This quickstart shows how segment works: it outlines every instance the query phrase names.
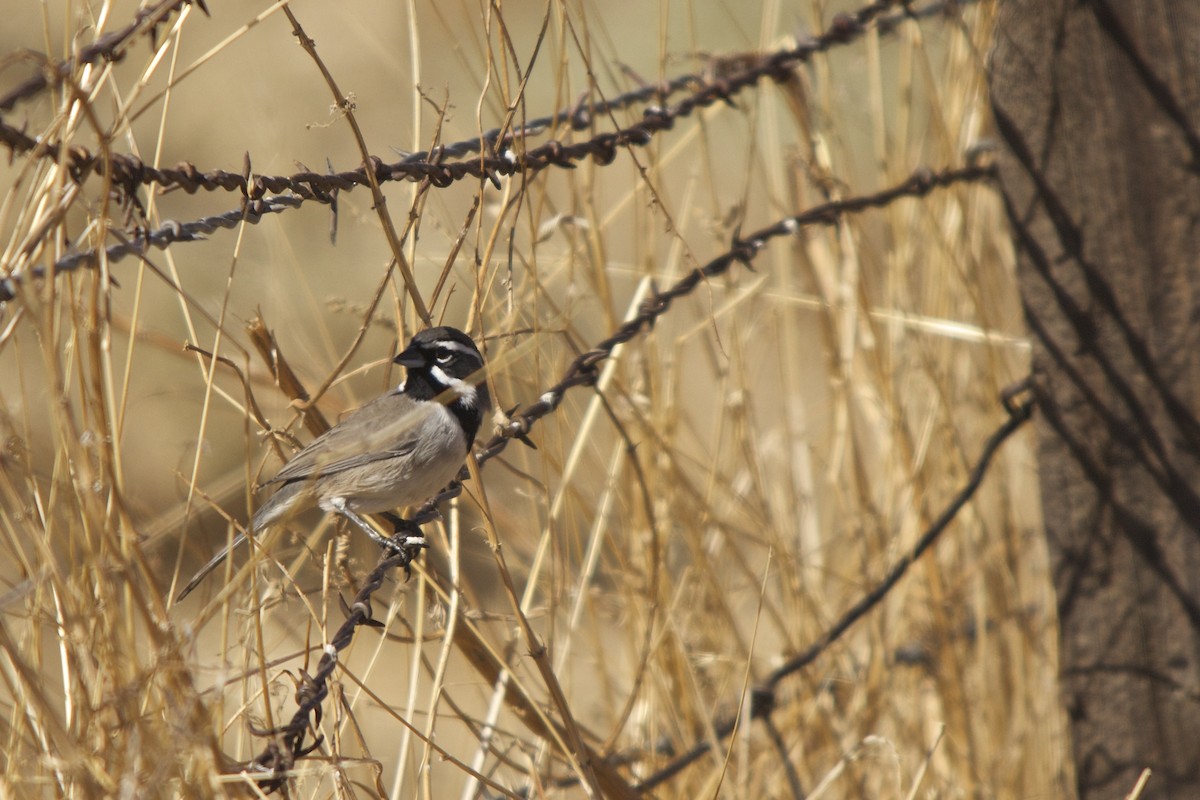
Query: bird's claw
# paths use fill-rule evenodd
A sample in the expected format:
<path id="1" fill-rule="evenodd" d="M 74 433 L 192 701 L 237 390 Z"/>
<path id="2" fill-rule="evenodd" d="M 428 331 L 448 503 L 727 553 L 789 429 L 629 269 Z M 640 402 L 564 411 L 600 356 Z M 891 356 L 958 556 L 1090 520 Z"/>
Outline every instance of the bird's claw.
<path id="1" fill-rule="evenodd" d="M 395 533 L 386 543 L 391 552 L 401 559 L 398 565 L 404 567 L 406 583 L 412 576 L 411 562 L 419 555 L 421 550 L 429 547 L 429 543 L 417 525 L 411 521 L 397 517 L 394 521 Z"/>

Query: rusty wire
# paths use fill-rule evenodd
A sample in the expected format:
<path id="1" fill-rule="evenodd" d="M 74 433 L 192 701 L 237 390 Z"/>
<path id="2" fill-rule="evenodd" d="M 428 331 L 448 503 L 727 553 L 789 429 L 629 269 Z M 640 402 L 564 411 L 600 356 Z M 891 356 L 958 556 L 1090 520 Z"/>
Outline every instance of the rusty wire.
<path id="1" fill-rule="evenodd" d="M 948 12 L 949 2 L 937 2 L 915 11 L 896 0 L 879 0 L 852 12 L 837 14 L 826 31 L 790 49 L 714 60 L 709 76 L 685 75 L 655 87 L 640 89 L 597 106 L 578 103 L 575 108 L 538 119 L 502 136 L 497 129 L 477 138 L 439 147 L 432 152 L 412 154 L 390 164 L 373 157 L 370 166 L 376 181 L 423 181 L 440 188 L 467 178 L 487 180 L 499 188 L 499 177 L 520 173 L 531 176 L 551 166 L 572 168 L 589 156 L 598 165 L 611 164 L 620 149 L 648 145 L 654 136 L 700 109 L 722 102 L 731 104 L 733 96 L 767 78 L 786 81 L 794 69 L 814 55 L 862 36 L 872 21 L 899 3 L 906 10 L 882 19 L 892 31 L 903 19 Z M 365 167 L 334 173 L 301 172 L 288 176 L 252 175 L 248 155 L 241 173 L 218 170 L 202 172 L 189 162 L 172 169 L 155 168 L 128 154 L 115 154 L 104 160 L 80 147 L 72 148 L 67 162 L 76 181 L 108 169 L 112 182 L 130 196 L 145 182 L 192 192 L 202 189 L 240 191 L 245 195 L 240 207 L 187 222 L 169 221 L 154 229 L 128 231 L 123 241 L 104 249 L 108 262 L 175 243 L 203 239 L 206 234 L 261 220 L 263 216 L 298 207 L 310 199 L 329 204 L 340 192 L 371 183 Z M 673 105 L 647 105 L 640 122 L 572 144 L 551 140 L 521 153 L 511 147 L 531 131 L 540 131 L 562 119 L 575 130 L 589 127 L 600 109 L 609 111 L 694 85 L 690 94 Z M 52 274 L 61 274 L 98 263 L 98 249 L 73 252 L 55 262 Z M 0 303 L 15 298 L 18 282 L 45 277 L 45 268 L 38 267 L 0 280 Z M 41 146 L 48 155 L 58 150 L 0 122 L 0 142 L 13 147 L 14 138 L 30 148 Z M 448 161 L 473 151 L 486 153 L 477 157 Z"/>
<path id="2" fill-rule="evenodd" d="M 749 266 L 756 255 L 772 239 L 793 235 L 805 226 L 835 224 L 846 214 L 885 206 L 902 197 L 923 197 L 935 189 L 958 183 L 983 181 L 995 178 L 995 170 L 989 166 L 969 166 L 936 172 L 923 169 L 915 172 L 905 181 L 876 193 L 821 204 L 794 216 L 785 218 L 743 237 L 735 236 L 730 249 L 703 265 L 692 270 L 668 289 L 654 292 L 642 302 L 635 316 L 590 350 L 578 356 L 568 367 L 560 381 L 541 395 L 539 399 L 513 416 L 494 437 L 481 447 L 477 455 L 480 464 L 502 453 L 511 439 L 525 437 L 536 422 L 557 408 L 567 390 L 577 386 L 594 384 L 599 376 L 598 365 L 611 355 L 615 347 L 632 339 L 644 329 L 650 328 L 669 308 L 673 301 L 691 293 L 701 282 L 725 273 L 737 262 Z"/>
<path id="3" fill-rule="evenodd" d="M 638 314 L 592 348 L 574 359 L 558 382 L 544 392 L 538 400 L 513 415 L 475 455 L 479 467 L 502 453 L 512 439 L 525 440 L 537 422 L 557 409 L 570 388 L 594 385 L 599 375 L 598 367 L 621 344 L 648 330 L 668 311 L 673 301 L 692 293 L 702 282 L 722 274 L 738 263 L 750 268 L 755 257 L 773 239 L 796 235 L 804 226 L 837 224 L 844 215 L 887 205 L 903 197 L 923 197 L 939 187 L 994 179 L 993 168 L 973 166 L 936 172 L 920 169 L 902 183 L 875 193 L 822 204 L 758 230 L 745 237 L 736 236 L 728 250 L 676 281 L 669 289 L 654 292 L 639 305 Z M 321 722 L 321 703 L 328 693 L 328 682 L 337 664 L 338 654 L 352 643 L 356 628 L 372 622 L 370 601 L 391 568 L 405 563 L 406 554 L 389 553 L 375 566 L 347 612 L 347 617 L 326 646 L 314 675 L 302 675 L 296 694 L 298 708 L 288 723 L 277 730 L 260 732 L 273 737 L 262 753 L 246 764 L 246 770 L 266 792 L 276 792 L 285 786 L 284 774 L 300 759 L 320 746 L 323 740 L 314 732 L 314 743 L 306 745 L 307 735 Z M 461 493 L 461 484 L 457 482 L 427 503 L 413 515 L 416 520 L 430 519 L 437 504 Z M 988 462 L 981 459 L 978 478 L 969 491 L 976 489 Z M 1007 434 L 985 451 L 988 459 Z M 791 672 L 780 672 L 775 683 Z M 460 480 L 468 474 L 464 467 Z M 939 531 L 950 521 L 947 517 Z"/>
<path id="4" fill-rule="evenodd" d="M 382 559 L 368 576 L 347 611 L 346 618 L 323 651 L 314 674 L 301 673 L 296 693 L 298 708 L 287 724 L 276 730 L 254 732 L 274 737 L 257 757 L 246 766 L 248 771 L 267 774 L 259 785 L 267 794 L 283 789 L 286 780 L 284 774 L 292 768 L 296 760 L 319 748 L 324 739 L 314 732 L 314 742 L 309 745 L 304 744 L 309 731 L 319 725 L 322 718 L 322 701 L 328 696 L 328 680 L 337 666 L 339 653 L 351 644 L 355 630 L 361 625 L 379 624 L 373 622 L 370 601 L 373 594 L 381 588 L 387 574 L 392 568 L 407 563 L 407 553 L 393 553 Z"/>
<path id="5" fill-rule="evenodd" d="M 778 688 L 784 679 L 796 674 L 812 663 L 887 596 L 914 563 L 932 547 L 982 485 L 992 462 L 1003 444 L 1033 417 L 1037 402 L 1032 380 L 1028 378 L 1003 391 L 1001 401 L 1008 415 L 986 440 L 963 485 L 912 547 L 890 568 L 886 576 L 848 609 L 820 636 L 801 652 L 790 657 L 760 684 L 751 689 L 749 699 L 749 720 L 768 720 L 779 706 Z M 728 738 L 739 725 L 738 715 L 712 721 L 712 737 L 706 737 L 637 784 L 636 791 L 644 795 L 677 775 L 712 749 L 714 743 Z"/>
<path id="6" fill-rule="evenodd" d="M 58 87 L 79 66 L 94 63 L 98 61 L 119 62 L 126 56 L 131 38 L 140 33 L 150 36 L 153 45 L 159 27 L 184 6 L 193 3 L 208 15 L 205 0 L 162 0 L 158 3 L 139 9 L 131 22 L 121 29 L 104 34 L 70 58 L 51 63 L 47 62 L 44 68 L 18 85 L 0 98 L 0 112 L 11 111 L 18 102 L 31 99 L 51 87 Z M 3 142 L 13 148 L 13 140 L 5 135 Z M 24 138 L 36 147 L 36 140 Z M 33 147 L 22 147 L 13 151 L 18 152 Z M 18 131 L 18 142 L 23 134 Z"/>
<path id="7" fill-rule="evenodd" d="M 383 165 L 379 180 L 436 180 L 439 164 L 444 171 L 446 159 L 462 159 L 481 152 L 496 158 L 519 142 L 563 125 L 575 133 L 590 130 L 594 120 L 651 100 L 661 103 L 689 87 L 703 88 L 723 78 L 737 83 L 727 96 L 782 70 L 789 72 L 815 54 L 859 37 L 873 20 L 879 33 L 893 33 L 902 21 L 946 14 L 963 3 L 952 0 L 940 0 L 912 10 L 902 0 L 879 0 L 856 11 L 837 14 L 826 33 L 801 43 L 797 47 L 768 54 L 749 54 L 710 60 L 707 72 L 687 74 L 635 89 L 606 100 L 590 103 L 586 94 L 573 105 L 509 129 L 494 128 L 475 137 L 408 154 L 393 164 Z M 369 183 L 363 167 L 332 174 L 303 171 L 291 175 L 255 176 L 252 182 L 247 174 L 216 169 L 203 171 L 186 161 L 173 168 L 153 167 L 132 154 L 110 155 L 107 160 L 83 147 L 71 148 L 68 167 L 75 180 L 108 171 L 113 183 L 131 194 L 137 185 L 157 185 L 165 189 L 239 191 L 255 200 L 269 192 L 291 191 L 302 197 L 327 202 L 331 192 Z M 44 157 L 58 159 L 59 146 L 43 141 L 0 121 L 0 142 L 18 155 L 41 146 Z M 459 180 L 467 175 L 492 177 L 485 167 L 465 173 L 451 173 L 448 180 Z M 905 5 L 904 11 L 881 17 L 883 11 L 895 5 Z M 68 59 L 52 69 L 58 75 L 74 62 Z M 496 163 L 497 174 L 512 174 Z M 170 0 L 170 5 L 180 5 L 191 0 Z M 9 96 L 27 90 L 23 84 Z M 120 55 L 106 56 L 115 61 Z M 96 49 L 100 42 L 84 51 Z"/>

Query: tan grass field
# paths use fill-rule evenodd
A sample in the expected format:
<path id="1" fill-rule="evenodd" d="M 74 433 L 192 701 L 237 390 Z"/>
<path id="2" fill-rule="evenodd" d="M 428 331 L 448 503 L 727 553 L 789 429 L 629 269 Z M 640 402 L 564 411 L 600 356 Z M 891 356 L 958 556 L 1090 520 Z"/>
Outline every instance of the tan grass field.
<path id="1" fill-rule="evenodd" d="M 698 743 L 709 752 L 653 789 L 652 797 L 1067 797 L 1073 784 L 1057 687 L 1056 622 L 1042 539 L 1031 426 L 1005 443 L 978 493 L 883 601 L 807 667 L 780 681 L 770 724 L 744 719 L 727 738 L 717 728 L 749 705 L 749 691 L 812 642 L 888 573 L 964 484 L 989 434 L 1007 418 L 998 395 L 1027 371 L 1028 350 L 1003 212 L 987 181 L 962 182 L 767 241 L 753 262 L 706 280 L 601 364 L 597 386 L 575 388 L 519 442 L 488 462 L 428 532 L 434 545 L 410 581 L 391 573 L 371 605 L 383 628 L 360 627 L 339 659 L 319 725 L 320 746 L 287 773 L 293 796 L 430 798 L 486 796 L 581 797 L 602 783 L 579 743 L 631 788 Z M 261 501 L 252 489 L 313 433 L 302 407 L 275 379 L 247 329 L 258 318 L 328 421 L 399 381 L 389 359 L 421 323 L 414 300 L 485 342 L 492 391 L 502 411 L 529 406 L 653 294 L 730 249 L 732 240 L 814 206 L 888 189 L 919 169 L 961 168 L 990 134 L 984 73 L 996 8 L 983 2 L 858 33 L 797 67 L 786 82 L 764 81 L 690 115 L 612 159 L 443 186 L 400 181 L 339 193 L 336 213 L 319 201 L 46 281 L 26 279 L 0 313 L 0 787 L 2 796 L 254 796 L 259 790 L 235 763 L 254 759 L 295 711 L 301 671 L 311 673 L 379 552 L 315 513 L 275 532 L 179 605 L 170 598 Z M 123 60 L 83 66 L 0 119 L 63 145 L 172 165 L 273 175 L 356 169 L 366 152 L 386 161 L 692 73 L 698 78 L 666 104 L 739 67 L 738 55 L 791 49 L 855 7 L 817 2 L 571 3 L 295 2 L 289 6 L 346 101 L 340 105 L 279 4 L 208 2 L 128 39 Z M 96 174 L 75 185 L 62 159 L 17 155 L 0 168 L 0 275 L 19 275 L 137 231 L 239 209 L 241 192 L 140 189 L 144 221 Z M 29 50 L 59 59 L 134 20 L 135 3 L 11 2 L 0 30 L 0 94 L 43 68 Z M 643 120 L 647 101 L 594 118 L 590 130 L 533 132 L 514 149 L 578 141 Z"/>

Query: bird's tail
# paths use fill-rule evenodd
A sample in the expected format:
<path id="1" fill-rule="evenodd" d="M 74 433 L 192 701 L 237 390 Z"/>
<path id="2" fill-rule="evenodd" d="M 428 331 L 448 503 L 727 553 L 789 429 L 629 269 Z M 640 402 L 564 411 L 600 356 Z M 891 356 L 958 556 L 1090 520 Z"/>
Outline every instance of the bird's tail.
<path id="1" fill-rule="evenodd" d="M 295 498 L 305 487 L 304 483 L 298 481 L 284 485 L 257 510 L 251 521 L 250 530 L 254 533 L 264 529 L 286 515 L 293 507 Z M 176 602 L 180 602 L 198 586 L 206 577 L 223 564 L 227 557 L 247 540 L 248 536 L 244 533 L 238 535 L 231 543 L 219 552 L 194 575 L 177 595 Z"/>
<path id="2" fill-rule="evenodd" d="M 255 513 L 251 521 L 250 528 L 251 532 L 257 532 L 280 520 L 294 509 L 296 497 L 306 489 L 311 488 L 306 481 L 294 481 L 282 485 L 267 501 L 263 503 Z"/>

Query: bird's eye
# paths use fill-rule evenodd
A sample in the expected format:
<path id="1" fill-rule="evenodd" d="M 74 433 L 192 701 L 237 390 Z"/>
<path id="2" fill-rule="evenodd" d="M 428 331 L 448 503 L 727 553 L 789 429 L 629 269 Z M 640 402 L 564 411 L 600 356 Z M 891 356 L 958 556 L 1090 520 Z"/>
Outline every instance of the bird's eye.
<path id="1" fill-rule="evenodd" d="M 442 349 L 435 352 L 435 360 L 440 364 L 447 364 L 453 359 L 453 351 Z"/>

